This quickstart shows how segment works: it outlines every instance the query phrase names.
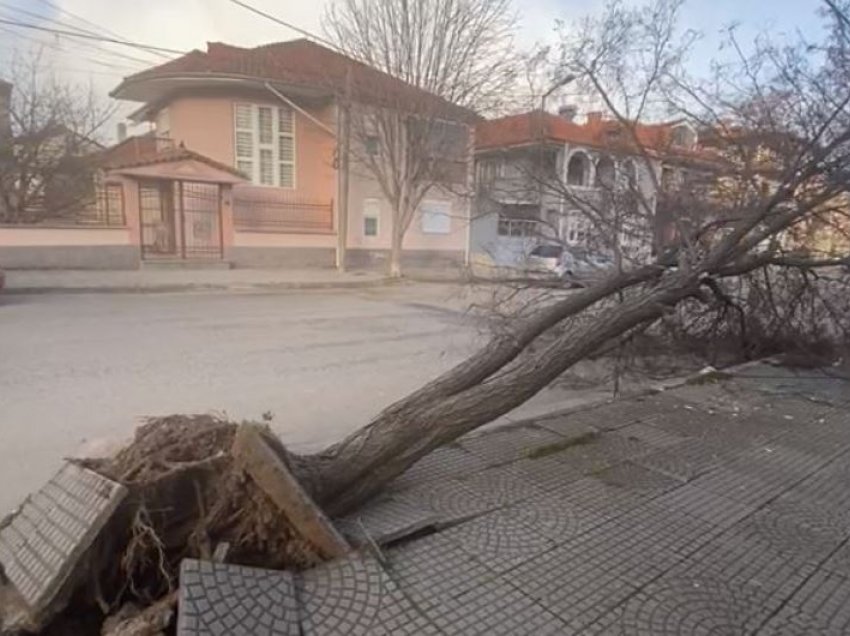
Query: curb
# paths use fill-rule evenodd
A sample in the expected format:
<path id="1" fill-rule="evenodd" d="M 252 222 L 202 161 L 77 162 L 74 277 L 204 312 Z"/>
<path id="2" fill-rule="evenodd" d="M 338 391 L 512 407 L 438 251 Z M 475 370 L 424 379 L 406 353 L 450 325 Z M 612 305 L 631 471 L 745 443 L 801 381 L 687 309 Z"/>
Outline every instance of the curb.
<path id="1" fill-rule="evenodd" d="M 81 286 L 30 286 L 10 287 L 0 290 L 0 295 L 35 295 L 58 294 L 144 294 L 200 292 L 264 292 L 310 290 L 347 289 L 358 289 L 387 286 L 397 284 L 397 279 L 384 278 L 375 280 L 361 281 L 294 282 L 278 283 L 233 283 L 225 284 L 207 283 L 164 284 L 158 285 L 127 285 L 105 286 L 101 285 Z"/>

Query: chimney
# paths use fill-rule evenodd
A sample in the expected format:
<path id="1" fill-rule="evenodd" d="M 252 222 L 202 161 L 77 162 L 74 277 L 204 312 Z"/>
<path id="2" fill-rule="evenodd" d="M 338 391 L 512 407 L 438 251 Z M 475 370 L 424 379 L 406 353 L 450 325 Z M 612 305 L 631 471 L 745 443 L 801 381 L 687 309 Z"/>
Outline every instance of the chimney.
<path id="1" fill-rule="evenodd" d="M 592 111 L 587 113 L 586 117 L 587 119 L 587 124 L 592 125 L 599 125 L 603 120 L 603 112 L 599 111 Z"/>
<path id="2" fill-rule="evenodd" d="M 569 122 L 573 122 L 578 113 L 578 109 L 575 105 L 569 104 L 563 104 L 558 109 L 558 115 Z"/>
<path id="3" fill-rule="evenodd" d="M 124 141 L 127 137 L 127 126 L 125 122 L 121 122 L 117 124 L 117 142 L 119 143 Z"/>
<path id="4" fill-rule="evenodd" d="M 10 138 L 12 134 L 11 115 L 10 111 L 11 107 L 12 84 L 0 79 L 0 138 Z"/>

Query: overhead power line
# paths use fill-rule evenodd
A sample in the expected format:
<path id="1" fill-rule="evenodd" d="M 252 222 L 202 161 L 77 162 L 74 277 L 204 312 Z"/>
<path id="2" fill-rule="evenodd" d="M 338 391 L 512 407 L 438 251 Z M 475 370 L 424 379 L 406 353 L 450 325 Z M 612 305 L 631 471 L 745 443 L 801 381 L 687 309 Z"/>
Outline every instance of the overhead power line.
<path id="1" fill-rule="evenodd" d="M 229 0 L 233 3 L 274 22 L 279 24 L 326 45 L 341 53 L 345 53 L 338 45 L 327 39 L 314 34 L 309 31 L 261 10 L 241 0 Z"/>
<path id="2" fill-rule="evenodd" d="M 153 51 L 182 55 L 187 52 L 183 51 L 151 45 L 103 36 L 93 35 L 85 33 L 51 28 L 38 25 L 0 18 L 0 24 L 5 24 L 14 27 L 35 30 L 54 34 L 83 39 L 122 45 L 131 47 L 140 50 Z"/>
<path id="3" fill-rule="evenodd" d="M 115 58 L 119 58 L 139 64 L 149 65 L 153 63 L 150 59 L 145 59 L 105 48 L 101 44 L 87 41 L 75 41 L 65 38 L 64 41 L 69 44 Z M 98 35 L 97 33 L 83 30 L 71 24 L 56 19 L 13 6 L 5 2 L 0 1 L 0 8 L 2 8 L 35 18 L 39 20 L 45 20 L 57 25 L 70 28 L 78 32 L 89 35 Z M 15 16 L 4 15 L 0 14 L 0 18 L 15 19 Z M 48 43 L 29 37 L 27 39 L 45 44 Z M 51 36 L 58 38 L 64 38 L 64 36 Z M 25 37 L 21 34 L 16 34 L 20 37 Z"/>

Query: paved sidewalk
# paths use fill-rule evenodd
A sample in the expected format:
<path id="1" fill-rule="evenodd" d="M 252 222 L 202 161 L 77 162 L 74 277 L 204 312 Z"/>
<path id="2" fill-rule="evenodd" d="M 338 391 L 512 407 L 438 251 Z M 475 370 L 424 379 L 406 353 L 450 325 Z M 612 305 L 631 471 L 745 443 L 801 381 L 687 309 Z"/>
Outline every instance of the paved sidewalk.
<path id="1" fill-rule="evenodd" d="M 390 280 L 381 273 L 361 271 L 341 273 L 331 269 L 285 269 L 265 270 L 243 269 L 189 269 L 163 270 L 142 269 L 109 271 L 97 270 L 10 270 L 6 272 L 6 287 L 2 293 L 109 293 L 208 291 L 250 291 L 302 289 L 356 288 L 386 284 Z"/>
<path id="2" fill-rule="evenodd" d="M 613 402 L 468 437 L 432 453 L 399 478 L 384 496 L 338 524 L 355 540 L 370 538 L 356 554 L 299 575 L 218 568 L 188 572 L 181 608 L 180 634 L 246 633 L 295 634 L 621 634 L 675 636 L 691 634 L 847 634 L 850 624 L 850 383 L 810 370 L 796 373 L 767 365 L 753 365 L 724 382 L 685 386 L 651 396 Z M 290 611 L 264 597 L 269 595 L 289 599 Z M 248 593 L 249 584 L 260 586 L 264 594 Z M 385 544 L 379 553 L 369 547 L 373 541 Z M 285 614 L 265 616 L 264 606 Z"/>

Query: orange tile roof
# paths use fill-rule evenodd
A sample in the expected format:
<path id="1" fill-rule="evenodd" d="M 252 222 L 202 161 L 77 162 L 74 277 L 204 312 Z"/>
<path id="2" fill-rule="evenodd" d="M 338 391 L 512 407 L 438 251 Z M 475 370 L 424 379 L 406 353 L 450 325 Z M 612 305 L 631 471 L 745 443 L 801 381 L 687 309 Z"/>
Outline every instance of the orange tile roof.
<path id="1" fill-rule="evenodd" d="M 194 160 L 205 164 L 218 170 L 226 172 L 247 181 L 243 174 L 232 167 L 182 146 L 151 152 L 142 153 L 137 156 L 125 157 L 113 162 L 108 161 L 101 166 L 107 170 L 118 170 L 186 160 Z"/>
<path id="2" fill-rule="evenodd" d="M 652 155 L 673 159 L 700 161 L 714 163 L 721 159 L 719 154 L 706 148 L 687 149 L 673 146 L 671 142 L 672 130 L 678 122 L 651 124 L 636 123 L 632 134 L 621 122 L 603 118 L 600 113 L 590 115 L 586 123 L 580 124 L 554 114 L 542 112 L 538 110 L 477 123 L 475 131 L 476 151 L 494 150 L 539 143 L 542 139 L 549 143 L 567 143 L 623 152 L 637 152 L 638 145 Z"/>
<path id="3" fill-rule="evenodd" d="M 413 108 L 426 103 L 430 113 L 462 121 L 474 122 L 480 119 L 475 113 L 381 71 L 306 39 L 297 39 L 250 48 L 243 48 L 221 43 L 208 43 L 206 52 L 195 50 L 176 59 L 125 78 L 111 94 L 119 99 L 125 86 L 146 80 L 185 75 L 224 75 L 280 82 L 309 87 L 320 87 L 336 93 L 346 91 L 350 69 L 352 98 L 356 101 L 386 105 L 401 104 Z"/>

